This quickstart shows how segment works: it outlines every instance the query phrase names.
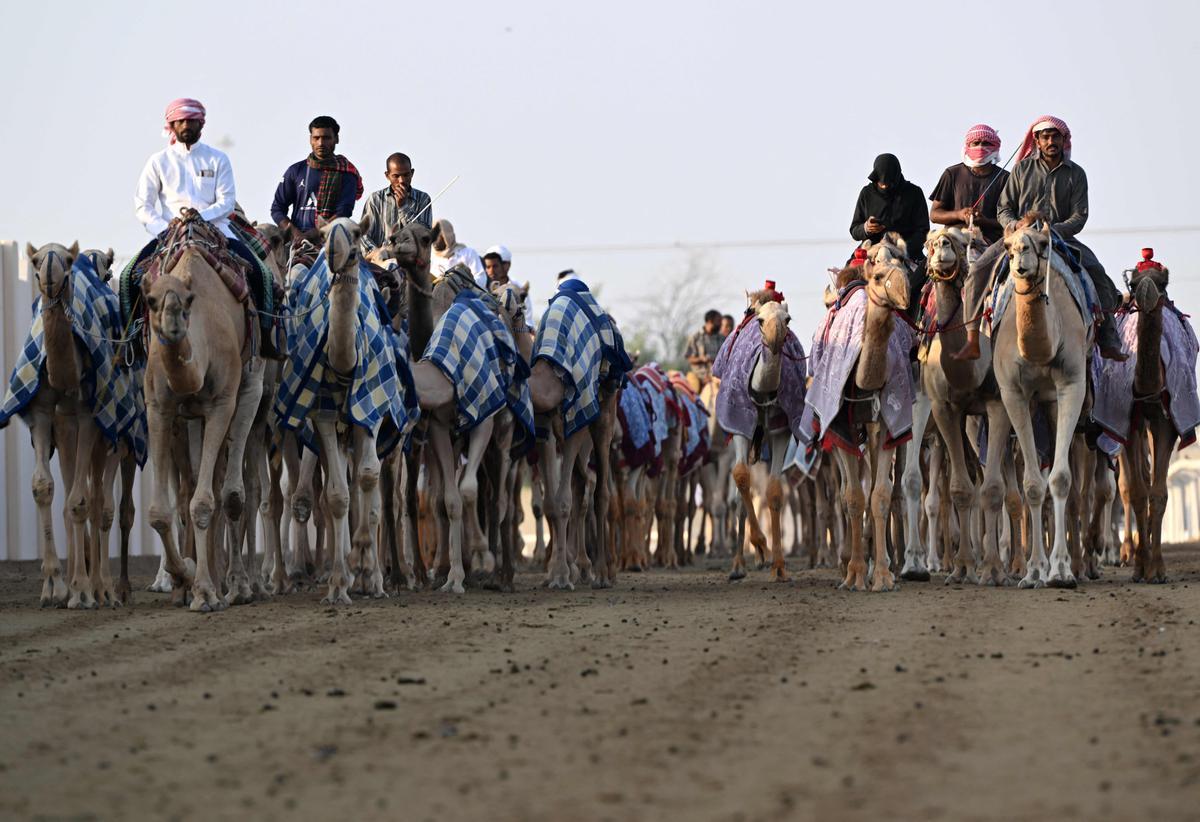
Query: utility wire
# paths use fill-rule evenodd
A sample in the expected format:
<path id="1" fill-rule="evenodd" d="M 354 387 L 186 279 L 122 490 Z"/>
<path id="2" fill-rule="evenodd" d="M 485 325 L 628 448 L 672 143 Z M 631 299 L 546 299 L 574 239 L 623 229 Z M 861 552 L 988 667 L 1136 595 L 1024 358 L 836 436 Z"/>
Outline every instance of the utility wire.
<path id="1" fill-rule="evenodd" d="M 557 254 L 596 254 L 728 249 L 783 248 L 830 246 L 847 246 L 855 242 L 850 237 L 840 238 L 808 238 L 718 241 L 682 241 L 592 245 L 548 246 L 519 247 L 520 255 Z M 1200 233 L 1200 225 L 1119 227 L 1089 229 L 1086 236 L 1117 235 L 1138 235 Z"/>

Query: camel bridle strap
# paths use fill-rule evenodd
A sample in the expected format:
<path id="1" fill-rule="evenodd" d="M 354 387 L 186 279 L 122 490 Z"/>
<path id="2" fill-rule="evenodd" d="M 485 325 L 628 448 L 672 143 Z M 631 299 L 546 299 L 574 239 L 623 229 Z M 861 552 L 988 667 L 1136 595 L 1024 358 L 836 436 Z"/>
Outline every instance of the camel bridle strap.
<path id="1" fill-rule="evenodd" d="M 52 270 L 52 261 L 57 261 L 63 272 L 63 278 L 57 290 L 51 293 L 48 289 L 45 293 L 45 300 L 42 305 L 43 310 L 57 306 L 61 306 L 65 310 L 65 304 L 63 298 L 70 276 L 70 270 L 56 251 L 50 248 L 43 260 L 42 265 L 46 270 L 48 277 Z M 43 286 L 40 267 L 35 266 L 34 275 L 40 291 Z"/>

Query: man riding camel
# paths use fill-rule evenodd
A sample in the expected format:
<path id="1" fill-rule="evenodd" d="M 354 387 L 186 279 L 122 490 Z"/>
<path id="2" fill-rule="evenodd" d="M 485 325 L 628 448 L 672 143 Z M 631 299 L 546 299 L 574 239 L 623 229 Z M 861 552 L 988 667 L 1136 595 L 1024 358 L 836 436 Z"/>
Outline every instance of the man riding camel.
<path id="1" fill-rule="evenodd" d="M 705 313 L 703 327 L 688 338 L 684 355 L 690 366 L 690 370 L 686 377 L 688 384 L 698 394 L 711 377 L 711 367 L 726 338 L 719 332 L 722 319 L 721 311 L 711 309 Z"/>
<path id="2" fill-rule="evenodd" d="M 1066 123 L 1052 115 L 1038 118 L 1030 128 L 1018 154 L 1018 160 L 1006 183 L 998 204 L 997 218 L 1006 231 L 1031 225 L 1038 219 L 1048 220 L 1054 233 L 1067 244 L 1091 279 L 1104 312 L 1098 324 L 1097 343 L 1102 357 L 1119 361 L 1127 360 L 1109 312 L 1119 303 L 1120 295 L 1093 251 L 1076 238 L 1088 219 L 1088 183 L 1084 169 L 1071 161 L 1071 133 Z M 1004 255 L 1003 240 L 991 245 L 970 267 L 963 294 L 963 313 L 970 321 L 967 325 L 967 343 L 954 357 L 965 360 L 979 359 L 979 321 L 993 268 Z"/>
<path id="3" fill-rule="evenodd" d="M 476 278 L 476 283 L 479 287 L 490 291 L 493 286 L 502 286 L 510 283 L 510 273 L 512 257 L 510 250 L 504 245 L 497 244 L 489 247 L 482 257 L 482 261 L 485 269 L 485 276 Z M 528 293 L 528 284 L 527 282 L 524 303 L 525 320 L 529 330 L 533 332 L 536 328 L 532 311 L 532 303 Z"/>
<path id="4" fill-rule="evenodd" d="M 407 154 L 396 152 L 388 156 L 385 165 L 385 176 L 388 186 L 371 194 L 364 205 L 363 216 L 371 215 L 371 225 L 361 240 L 361 245 L 364 255 L 383 245 L 391 233 L 414 221 L 432 229 L 433 224 L 431 198 L 427 193 L 412 187 L 415 171 Z"/>
<path id="5" fill-rule="evenodd" d="M 899 160 L 893 154 L 880 154 L 875 160 L 868 184 L 860 190 L 849 232 L 855 240 L 878 242 L 889 232 L 896 232 L 904 240 L 909 258 L 913 264 L 909 277 L 911 294 L 919 294 L 925 280 L 923 257 L 924 242 L 929 229 L 929 218 L 922 189 L 904 178 Z"/>
<path id="6" fill-rule="evenodd" d="M 930 217 L 931 222 L 947 226 L 966 226 L 970 224 L 979 227 L 984 238 L 989 245 L 1001 239 L 1004 231 L 997 218 L 998 203 L 1009 174 L 997 164 L 1001 143 L 998 133 L 987 124 L 978 124 L 971 127 L 965 135 L 961 162 L 946 168 L 929 198 L 931 202 Z"/>
<path id="7" fill-rule="evenodd" d="M 199 141 L 206 120 L 206 109 L 198 100 L 180 97 L 166 108 L 164 135 L 169 138 L 169 145 L 149 158 L 140 176 L 134 198 L 135 214 L 154 239 L 138 255 L 139 261 L 153 252 L 172 219 L 182 216 L 182 209 L 192 209 L 224 235 L 229 250 L 245 261 L 251 272 L 263 273 L 261 261 L 230 227 L 230 216 L 235 209 L 236 189 L 230 161 L 224 153 Z M 261 308 L 264 304 L 264 276 L 251 276 L 246 277 L 256 304 Z M 272 320 L 260 312 L 260 321 L 265 330 L 270 327 Z M 271 353 L 269 335 L 264 333 L 264 351 Z"/>
<path id="8" fill-rule="evenodd" d="M 292 232 L 294 239 L 303 238 L 318 243 L 317 216 L 327 220 L 352 216 L 355 202 L 363 196 L 362 176 L 348 159 L 334 151 L 340 139 L 340 126 L 334 118 L 322 114 L 309 123 L 310 153 L 307 158 L 289 166 L 277 187 L 271 209 L 271 217 L 281 230 Z"/>

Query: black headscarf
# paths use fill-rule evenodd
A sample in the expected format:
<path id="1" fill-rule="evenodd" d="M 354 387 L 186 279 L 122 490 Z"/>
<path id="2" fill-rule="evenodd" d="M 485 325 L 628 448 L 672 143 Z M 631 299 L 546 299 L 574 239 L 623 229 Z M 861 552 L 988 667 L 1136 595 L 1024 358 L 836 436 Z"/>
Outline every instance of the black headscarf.
<path id="1" fill-rule="evenodd" d="M 880 191 L 881 195 L 889 198 L 894 195 L 899 185 L 905 182 L 898 158 L 894 154 L 887 153 L 876 156 L 873 169 L 868 178 L 872 183 L 885 183 L 888 187 L 887 191 Z"/>

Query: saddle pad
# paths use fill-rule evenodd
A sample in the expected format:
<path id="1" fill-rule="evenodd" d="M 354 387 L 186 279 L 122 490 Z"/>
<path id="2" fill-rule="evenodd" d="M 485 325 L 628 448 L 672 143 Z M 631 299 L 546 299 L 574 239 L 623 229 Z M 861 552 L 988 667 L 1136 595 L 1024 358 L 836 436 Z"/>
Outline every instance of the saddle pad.
<path id="1" fill-rule="evenodd" d="M 713 363 L 712 374 L 722 382 L 716 405 L 718 425 L 727 432 L 752 439 L 758 418 L 758 409 L 750 394 L 750 379 L 764 345 L 753 314 L 748 314 L 737 329 L 726 338 Z M 806 384 L 809 368 L 802 345 L 790 329 L 783 347 L 780 384 L 774 405 L 782 411 L 793 434 L 797 436 L 805 404 Z"/>
<path id="2" fill-rule="evenodd" d="M 513 413 L 523 442 L 532 444 L 534 433 L 532 405 L 526 382 L 529 374 L 529 367 L 517 351 L 512 335 L 500 319 L 476 293 L 462 290 L 435 328 L 422 358 L 437 366 L 454 385 L 458 414 L 456 433 L 465 433 L 507 406 Z"/>
<path id="3" fill-rule="evenodd" d="M 621 452 L 625 464 L 630 468 L 636 468 L 649 462 L 655 455 L 655 442 L 652 429 L 653 423 L 647 397 L 635 381 L 631 381 L 622 389 L 618 404 L 618 412 L 622 430 Z"/>
<path id="4" fill-rule="evenodd" d="M 1084 322 L 1085 327 L 1090 327 L 1093 315 L 1092 306 L 1098 306 L 1099 302 L 1089 276 L 1082 272 L 1078 273 L 1071 271 L 1061 257 L 1056 252 L 1052 258 L 1055 264 L 1052 276 L 1061 276 L 1068 288 Z M 990 304 L 990 313 L 986 331 L 990 337 L 999 325 L 1012 299 L 1016 278 L 1009 276 L 993 288 Z"/>
<path id="5" fill-rule="evenodd" d="M 551 363 L 564 383 L 565 391 L 561 409 L 566 437 L 591 424 L 599 415 L 599 397 L 602 379 L 616 387 L 622 384 L 625 375 L 632 367 L 619 331 L 609 315 L 604 312 L 581 281 L 569 280 L 561 284 L 540 321 L 532 357 L 533 364 L 543 359 Z"/>
<path id="6" fill-rule="evenodd" d="M 325 350 L 329 328 L 331 274 L 323 250 L 309 270 L 300 272 L 291 289 L 288 300 L 290 314 L 300 319 L 288 323 L 288 354 L 274 408 L 279 424 L 300 434 L 307 447 L 314 448 L 309 415 L 315 411 L 338 413 L 341 420 L 367 429 L 376 435 L 381 456 L 406 439 L 418 419 L 419 410 L 408 362 L 408 342 L 404 334 L 393 329 L 383 304 L 383 295 L 365 266 L 360 267 L 358 279 L 359 299 L 356 343 L 357 361 L 352 373 L 341 377 L 327 365 Z"/>
<path id="7" fill-rule="evenodd" d="M 1137 328 L 1138 315 L 1125 309 L 1114 316 L 1118 334 L 1130 357 L 1126 362 L 1103 359 L 1094 350 L 1090 365 L 1095 397 L 1091 416 L 1106 432 L 1100 439 L 1100 446 L 1111 455 L 1127 442 L 1135 411 L 1133 401 L 1133 386 L 1138 350 Z M 1161 310 L 1163 330 L 1160 346 L 1160 354 L 1164 376 L 1164 393 L 1161 400 L 1181 440 L 1179 448 L 1185 447 L 1195 440 L 1195 427 L 1200 424 L 1200 399 L 1197 392 L 1196 363 L 1200 346 L 1189 321 L 1169 303 Z"/>
<path id="8" fill-rule="evenodd" d="M 794 432 L 802 444 L 822 441 L 842 408 L 847 382 L 851 377 L 861 352 L 867 309 L 867 292 L 862 286 L 849 286 L 830 309 L 824 322 L 815 335 L 808 367 L 813 378 L 806 396 L 805 418 Z M 911 431 L 914 391 L 908 353 L 912 344 L 913 333 L 906 323 L 896 320 L 888 344 L 888 376 L 879 394 L 879 412 L 887 429 L 889 442 L 898 442 Z"/>

